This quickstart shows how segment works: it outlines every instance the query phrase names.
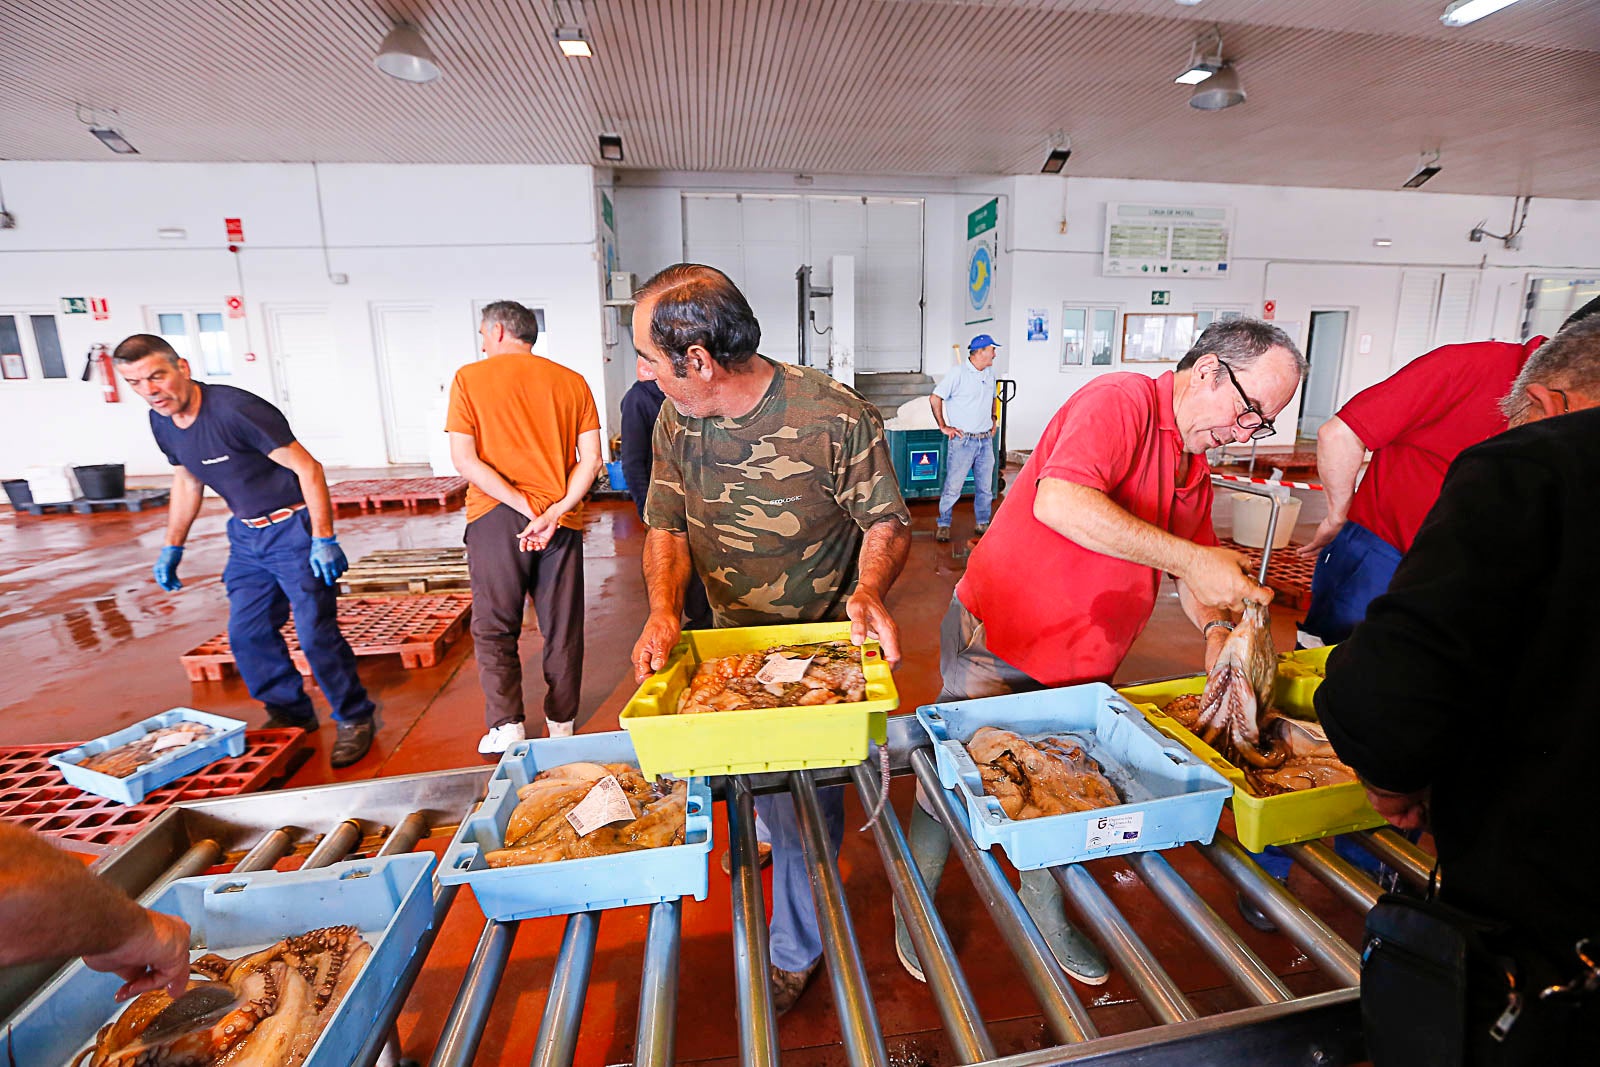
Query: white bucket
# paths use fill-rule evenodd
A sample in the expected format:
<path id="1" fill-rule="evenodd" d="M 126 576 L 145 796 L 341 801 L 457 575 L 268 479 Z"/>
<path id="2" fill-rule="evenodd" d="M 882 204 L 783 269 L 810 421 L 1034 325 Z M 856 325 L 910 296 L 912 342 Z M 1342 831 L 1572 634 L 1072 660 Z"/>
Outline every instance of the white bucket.
<path id="1" fill-rule="evenodd" d="M 1232 539 L 1242 545 L 1255 548 L 1263 548 L 1273 502 L 1267 497 L 1234 492 L 1231 496 L 1232 504 Z M 1297 522 L 1302 502 L 1298 498 L 1290 497 L 1281 502 L 1273 540 L 1274 551 L 1287 547 Z"/>

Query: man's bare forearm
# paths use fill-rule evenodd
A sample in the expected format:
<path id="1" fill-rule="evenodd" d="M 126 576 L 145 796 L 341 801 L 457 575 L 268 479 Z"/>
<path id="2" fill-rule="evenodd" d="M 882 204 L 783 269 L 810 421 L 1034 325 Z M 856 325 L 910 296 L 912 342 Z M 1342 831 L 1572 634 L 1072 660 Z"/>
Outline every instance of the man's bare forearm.
<path id="1" fill-rule="evenodd" d="M 202 508 L 204 485 L 184 468 L 176 468 L 174 472 L 169 508 L 166 544 L 170 546 L 180 546 L 185 545 L 190 529 Z"/>
<path id="2" fill-rule="evenodd" d="M 0 967 L 66 956 L 90 955 L 110 951 L 123 942 L 135 928 L 146 921 L 141 909 L 121 891 L 92 874 L 77 860 L 36 835 L 16 827 L 0 824 L 0 929 L 6 932 L 0 940 Z"/>
<path id="3" fill-rule="evenodd" d="M 333 510 L 325 472 L 320 462 L 314 462 L 311 466 L 296 474 L 309 514 L 312 536 L 322 538 L 333 537 Z"/>
<path id="4" fill-rule="evenodd" d="M 691 572 L 691 558 L 686 535 L 652 528 L 647 533 L 643 554 L 643 566 L 651 614 L 664 615 L 676 620 L 682 617 L 685 595 Z"/>
<path id="5" fill-rule="evenodd" d="M 1347 423 L 1335 416 L 1320 426 L 1318 433 L 1318 474 L 1325 493 L 1329 515 L 1342 521 L 1347 515 L 1366 450 L 1364 444 Z"/>
<path id="6" fill-rule="evenodd" d="M 942 398 L 936 394 L 930 396 L 930 405 L 938 428 L 942 431 L 948 429 L 944 414 L 944 403 Z"/>
<path id="7" fill-rule="evenodd" d="M 894 517 L 877 522 L 866 530 L 858 561 L 858 588 L 871 592 L 881 599 L 885 598 L 902 571 L 908 557 L 911 540 L 911 530 Z"/>
<path id="8" fill-rule="evenodd" d="M 1193 595 L 1186 582 L 1179 578 L 1176 583 L 1181 608 L 1197 628 L 1203 630 L 1206 625 L 1214 621 L 1233 621 L 1229 613 L 1200 603 Z"/>
<path id="9" fill-rule="evenodd" d="M 532 507 L 523 494 L 514 489 L 500 474 L 481 459 L 476 452 L 475 438 L 471 435 L 451 432 L 451 456 L 453 464 L 460 475 L 476 488 L 498 502 L 506 505 L 529 518 L 533 518 Z"/>
<path id="10" fill-rule="evenodd" d="M 1034 508 L 1035 517 L 1055 531 L 1089 550 L 1179 575 L 1187 572 L 1195 557 L 1196 547 L 1193 543 L 1164 531 L 1126 511 L 1099 490 L 1060 479 L 1046 478 L 1040 480 Z"/>

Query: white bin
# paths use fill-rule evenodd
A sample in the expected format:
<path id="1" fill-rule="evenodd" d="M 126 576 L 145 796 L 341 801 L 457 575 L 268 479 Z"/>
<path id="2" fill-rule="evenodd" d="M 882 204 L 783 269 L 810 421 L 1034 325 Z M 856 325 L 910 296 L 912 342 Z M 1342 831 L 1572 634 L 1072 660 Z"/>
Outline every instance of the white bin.
<path id="1" fill-rule="evenodd" d="M 1267 497 L 1241 493 L 1232 493 L 1232 539 L 1241 545 L 1257 548 L 1264 547 L 1273 501 Z M 1281 502 L 1273 540 L 1274 551 L 1287 547 L 1297 522 L 1302 501 L 1291 496 Z"/>

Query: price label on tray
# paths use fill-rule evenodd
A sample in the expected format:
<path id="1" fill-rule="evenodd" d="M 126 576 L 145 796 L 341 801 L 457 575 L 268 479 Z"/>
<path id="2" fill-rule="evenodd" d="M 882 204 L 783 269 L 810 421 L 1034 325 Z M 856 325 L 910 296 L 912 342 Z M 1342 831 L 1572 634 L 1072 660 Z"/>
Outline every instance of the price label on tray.
<path id="1" fill-rule="evenodd" d="M 589 793 L 565 816 L 580 838 L 584 837 L 606 825 L 619 821 L 631 821 L 636 817 L 627 796 L 614 775 L 608 775 L 596 782 Z"/>
<path id="2" fill-rule="evenodd" d="M 786 683 L 798 682 L 802 679 L 814 658 L 794 659 L 788 658 L 779 653 L 771 653 L 755 677 L 757 681 L 763 684 Z"/>
<path id="3" fill-rule="evenodd" d="M 1089 822 L 1087 828 L 1085 847 L 1090 849 L 1123 844 L 1138 840 L 1142 831 L 1144 812 L 1140 811 L 1113 815 L 1101 816 Z"/>

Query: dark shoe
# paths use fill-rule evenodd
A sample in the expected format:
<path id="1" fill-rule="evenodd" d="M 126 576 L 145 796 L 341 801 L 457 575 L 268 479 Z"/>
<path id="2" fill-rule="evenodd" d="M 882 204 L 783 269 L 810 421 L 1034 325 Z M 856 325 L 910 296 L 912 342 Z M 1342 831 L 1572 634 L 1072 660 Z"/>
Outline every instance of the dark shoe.
<path id="1" fill-rule="evenodd" d="M 820 959 L 802 971 L 787 971 L 769 964 L 769 974 L 772 996 L 772 1007 L 775 1014 L 780 1016 L 788 1012 L 799 999 L 818 967 Z"/>
<path id="2" fill-rule="evenodd" d="M 936 530 L 936 541 L 942 543 L 948 543 L 951 539 L 951 529 L 947 526 L 939 526 Z"/>
<path id="3" fill-rule="evenodd" d="M 758 842 L 758 854 L 759 862 L 758 869 L 770 866 L 772 847 L 768 842 Z M 721 859 L 721 868 L 724 874 L 731 877 L 731 850 L 724 850 Z"/>
<path id="4" fill-rule="evenodd" d="M 291 729 L 312 732 L 316 731 L 319 727 L 318 721 L 314 716 L 306 718 L 289 718 L 273 713 L 261 729 L 268 730 L 287 730 Z"/>
<path id="5" fill-rule="evenodd" d="M 1278 933 L 1278 928 L 1272 919 L 1241 892 L 1237 894 L 1236 899 L 1238 910 L 1247 923 L 1253 928 L 1264 933 Z"/>
<path id="6" fill-rule="evenodd" d="M 979 537 L 985 534 L 988 528 L 989 523 L 980 523 L 975 526 L 975 535 Z"/>
<path id="7" fill-rule="evenodd" d="M 369 719 L 355 722 L 340 722 L 336 724 L 337 733 L 335 743 L 330 754 L 330 763 L 335 768 L 341 768 L 355 764 L 367 754 L 371 746 L 374 730 L 372 721 Z"/>

